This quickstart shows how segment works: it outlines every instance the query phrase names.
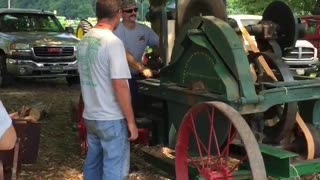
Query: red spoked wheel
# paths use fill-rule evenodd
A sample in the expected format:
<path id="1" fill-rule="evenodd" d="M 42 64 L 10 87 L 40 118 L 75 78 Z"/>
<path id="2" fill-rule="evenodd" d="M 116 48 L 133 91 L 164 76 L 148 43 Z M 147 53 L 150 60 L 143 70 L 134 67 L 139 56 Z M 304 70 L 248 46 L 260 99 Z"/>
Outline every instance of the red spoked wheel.
<path id="1" fill-rule="evenodd" d="M 183 119 L 178 132 L 175 150 L 176 159 L 175 160 L 176 180 L 185 180 L 189 179 L 189 167 L 196 169 L 199 176 L 206 180 L 221 179 L 227 180 L 239 178 L 267 179 L 264 163 L 256 140 L 249 126 L 239 113 L 230 106 L 221 102 L 206 102 L 193 106 L 187 113 Z M 246 165 L 246 168 L 250 171 L 240 171 L 240 165 Z M 235 148 L 238 153 L 235 153 Z"/>
<path id="2" fill-rule="evenodd" d="M 78 134 L 80 142 L 80 148 L 81 154 L 86 154 L 88 146 L 87 141 L 87 136 L 86 129 L 83 117 L 82 116 L 84 109 L 84 104 L 81 94 L 80 97 L 79 102 L 78 107 L 79 105 L 78 112 L 78 120 L 77 124 Z"/>

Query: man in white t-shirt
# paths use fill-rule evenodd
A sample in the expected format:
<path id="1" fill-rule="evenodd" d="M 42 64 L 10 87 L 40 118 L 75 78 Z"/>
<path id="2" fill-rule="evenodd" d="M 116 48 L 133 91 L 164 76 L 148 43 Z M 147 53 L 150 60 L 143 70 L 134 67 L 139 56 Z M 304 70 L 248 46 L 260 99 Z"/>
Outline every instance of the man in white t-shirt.
<path id="1" fill-rule="evenodd" d="M 78 69 L 80 77 L 82 95 L 84 103 L 84 108 L 83 117 L 85 121 L 87 132 L 88 151 L 84 165 L 84 180 L 98 179 L 123 180 L 128 173 L 129 169 L 129 159 L 130 147 L 129 140 L 135 140 L 138 136 L 138 131 L 135 122 L 131 103 L 131 99 L 128 82 L 131 77 L 125 54 L 125 49 L 120 39 L 114 35 L 112 31 L 116 28 L 119 23 L 121 15 L 121 0 L 98 0 L 96 3 L 96 14 L 98 21 L 96 25 L 88 32 L 78 44 L 77 49 Z"/>
<path id="2" fill-rule="evenodd" d="M 13 127 L 11 119 L 8 114 L 6 110 L 1 101 L 0 102 L 0 150 L 8 150 L 13 148 L 15 144 L 16 140 L 16 133 L 14 127 Z"/>
<path id="3" fill-rule="evenodd" d="M 126 49 L 128 62 L 131 68 L 131 73 L 132 79 L 129 80 L 130 89 L 132 98 L 133 107 L 135 111 L 139 106 L 138 88 L 137 86 L 136 79 L 138 78 L 138 74 L 140 73 L 147 77 L 153 76 L 150 70 L 144 68 L 142 64 L 142 57 L 144 53 L 147 46 L 152 47 L 159 47 L 159 38 L 157 34 L 150 28 L 145 25 L 136 22 L 138 8 L 136 4 L 135 0 L 124 0 L 122 7 L 122 21 L 114 32 L 114 34 L 122 40 Z"/>

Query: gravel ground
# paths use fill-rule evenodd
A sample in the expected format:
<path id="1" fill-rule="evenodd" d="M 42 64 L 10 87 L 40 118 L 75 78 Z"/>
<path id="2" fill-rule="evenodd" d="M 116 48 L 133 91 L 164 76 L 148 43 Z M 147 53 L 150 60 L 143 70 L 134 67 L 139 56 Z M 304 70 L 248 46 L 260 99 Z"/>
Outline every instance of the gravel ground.
<path id="1" fill-rule="evenodd" d="M 41 120 L 41 132 L 38 158 L 36 164 L 26 165 L 22 165 L 20 172 L 18 174 L 18 180 L 78 180 L 82 179 L 82 168 L 84 160 L 84 156 L 80 155 L 80 152 L 78 139 L 71 122 L 70 103 L 72 99 L 77 99 L 79 96 L 79 86 L 73 86 L 69 87 L 63 79 L 57 79 L 53 80 L 21 80 L 11 85 L 6 88 L 0 89 L 0 98 L 7 109 L 9 113 L 17 111 L 24 105 L 29 106 L 41 103 L 49 114 L 46 118 Z M 155 172 L 149 170 L 151 166 L 132 154 L 131 164 L 138 170 L 131 173 L 130 174 L 128 179 L 167 179 Z"/>
<path id="2" fill-rule="evenodd" d="M 48 116 L 40 121 L 42 123 L 38 158 L 37 163 L 29 165 L 22 165 L 21 169 L 18 174 L 18 180 L 82 180 L 82 168 L 84 160 L 84 156 L 80 155 L 79 144 L 76 131 L 74 129 L 71 122 L 70 104 L 71 100 L 79 98 L 79 86 L 73 86 L 69 87 L 63 79 L 59 80 L 22 80 L 13 84 L 6 88 L 0 89 L 0 98 L 9 112 L 13 112 L 17 111 L 24 105 L 29 106 L 40 103 L 44 106 Z M 136 179 L 141 180 L 170 180 L 169 176 L 165 173 L 155 168 L 150 164 L 145 161 L 133 152 L 131 156 L 131 165 L 133 170 L 129 175 L 128 179 L 132 180 Z M 320 176 L 316 174 L 311 176 L 297 179 L 320 180 Z"/>

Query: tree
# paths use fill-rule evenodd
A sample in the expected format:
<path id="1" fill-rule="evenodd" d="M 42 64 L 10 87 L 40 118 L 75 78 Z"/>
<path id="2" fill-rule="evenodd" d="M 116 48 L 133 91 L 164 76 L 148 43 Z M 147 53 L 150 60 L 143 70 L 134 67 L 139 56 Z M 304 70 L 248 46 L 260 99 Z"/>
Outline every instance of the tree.
<path id="1" fill-rule="evenodd" d="M 71 18 L 79 17 L 80 18 L 91 17 L 95 15 L 95 4 L 96 0 L 11 0 L 11 7 L 16 8 L 27 8 L 48 10 L 50 11 L 57 10 L 58 14 L 64 16 Z M 262 14 L 267 5 L 275 0 L 227 0 L 227 12 L 230 14 Z M 320 14 L 320 0 L 282 0 L 288 4 L 296 14 Z M 176 1 L 174 0 L 137 0 L 139 8 L 144 8 L 139 10 L 139 18 L 141 19 L 148 10 L 150 4 L 156 6 L 163 3 L 167 2 Z M 7 8 L 8 4 L 7 0 L 0 0 L 0 8 Z"/>
<path id="2" fill-rule="evenodd" d="M 52 11 L 56 10 L 58 13 L 58 15 L 65 16 L 69 18 L 85 18 L 95 16 L 94 10 L 95 4 L 95 0 L 42 0 L 11 0 L 11 7 L 14 8 L 38 9 L 54 12 Z M 7 2 L 6 0 L 2 0 L 1 2 L 0 0 L 0 7 L 3 8 L 7 8 L 8 6 Z"/>
<path id="3" fill-rule="evenodd" d="M 78 7 L 77 12 L 78 16 L 74 16 L 81 19 L 89 17 L 95 17 L 95 12 L 90 4 L 89 4 L 82 6 Z"/>
<path id="4" fill-rule="evenodd" d="M 262 14 L 267 5 L 274 1 L 275 0 L 228 0 L 228 12 L 234 12 L 246 14 Z M 311 14 L 311 13 L 315 14 L 315 12 L 319 12 L 320 8 L 320 0 L 282 0 L 287 3 L 295 13 L 296 14 Z"/>
<path id="5" fill-rule="evenodd" d="M 313 9 L 312 9 L 311 13 L 316 15 L 320 15 L 320 0 L 317 0 L 315 4 Z"/>

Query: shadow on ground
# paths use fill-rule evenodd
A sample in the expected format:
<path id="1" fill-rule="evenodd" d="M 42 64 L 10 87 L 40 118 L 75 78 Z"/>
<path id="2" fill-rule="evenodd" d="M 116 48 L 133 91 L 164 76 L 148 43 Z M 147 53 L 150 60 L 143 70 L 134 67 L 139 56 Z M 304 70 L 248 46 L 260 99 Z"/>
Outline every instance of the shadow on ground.
<path id="1" fill-rule="evenodd" d="M 53 179 L 52 180 L 70 179 L 74 180 L 78 179 L 82 179 L 82 174 L 81 169 L 84 158 L 80 154 L 76 133 L 73 129 L 70 119 L 70 101 L 79 97 L 79 85 L 68 86 L 64 79 L 53 79 L 51 80 L 20 80 L 11 84 L 4 88 L 0 89 L 0 98 L 3 103 L 9 112 L 14 112 L 19 110 L 23 105 L 30 106 L 40 103 L 44 106 L 48 114 L 46 118 L 40 120 L 41 124 L 40 146 L 37 163 L 32 165 L 23 165 L 17 179 L 26 180 Z"/>

